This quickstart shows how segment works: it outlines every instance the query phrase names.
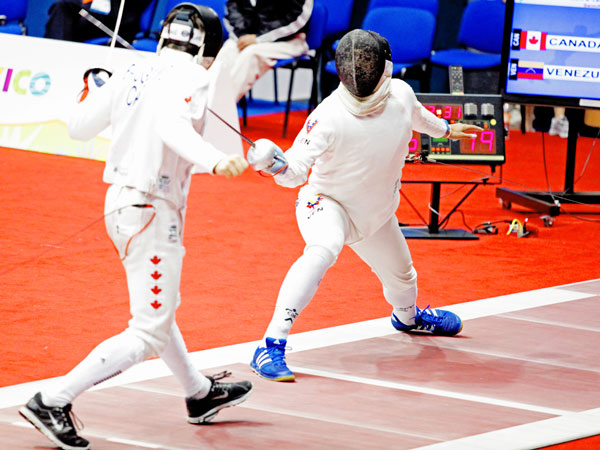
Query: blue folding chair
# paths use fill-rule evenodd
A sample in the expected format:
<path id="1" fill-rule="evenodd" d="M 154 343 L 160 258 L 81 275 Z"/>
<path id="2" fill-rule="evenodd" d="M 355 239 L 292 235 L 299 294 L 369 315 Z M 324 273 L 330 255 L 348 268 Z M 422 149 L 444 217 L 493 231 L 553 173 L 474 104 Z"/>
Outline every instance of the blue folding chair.
<path id="1" fill-rule="evenodd" d="M 424 9 L 431 12 L 437 19 L 439 8 L 439 4 L 438 0 L 371 0 L 368 6 L 368 10 L 385 7 L 407 7 L 420 9 Z"/>
<path id="2" fill-rule="evenodd" d="M 361 28 L 365 30 L 370 30 L 376 32 L 388 40 L 392 55 L 393 75 L 402 78 L 406 78 L 414 72 L 418 75 L 414 78 L 419 80 L 421 91 L 425 92 L 429 91 L 429 61 L 432 51 L 436 24 L 436 20 L 431 12 L 421 9 L 402 7 L 383 7 L 369 10 L 364 18 Z M 331 60 L 325 66 L 325 70 L 329 73 L 337 75 L 335 60 Z"/>
<path id="3" fill-rule="evenodd" d="M 27 35 L 27 30 L 24 24 L 27 13 L 28 0 L 0 0 L 0 32 L 4 33 L 20 35 Z"/>
<path id="4" fill-rule="evenodd" d="M 487 69 L 501 65 L 502 42 L 504 25 L 505 5 L 502 0 L 474 0 L 467 4 L 462 16 L 458 36 L 459 48 L 435 51 L 430 60 L 433 64 L 446 67 L 453 66 L 461 66 L 465 69 Z"/>
<path id="5" fill-rule="evenodd" d="M 439 9 L 439 4 L 438 0 L 371 0 L 368 5 L 367 12 L 373 9 L 387 7 L 406 7 L 426 10 L 432 13 L 437 21 L 437 17 Z M 332 50 L 336 50 L 339 40 L 336 40 L 332 46 Z"/>
<path id="6" fill-rule="evenodd" d="M 322 43 L 325 33 L 328 14 L 327 10 L 321 3 L 315 3 L 312 12 L 308 25 L 308 30 L 306 39 L 309 49 L 309 54 L 292 59 L 278 60 L 273 69 L 282 68 L 287 68 L 291 70 L 285 113 L 283 132 L 283 137 L 286 137 L 293 87 L 295 70 L 299 68 L 306 68 L 312 70 L 312 80 L 311 93 L 308 105 L 309 115 L 313 108 L 317 106 L 319 99 L 319 70 L 321 65 L 322 47 Z"/>
<path id="7" fill-rule="evenodd" d="M 325 7 L 327 12 L 327 18 L 324 33 L 324 38 L 343 33 L 348 30 L 349 30 L 351 21 L 354 2 L 353 0 L 315 0 L 315 4 L 319 3 Z"/>

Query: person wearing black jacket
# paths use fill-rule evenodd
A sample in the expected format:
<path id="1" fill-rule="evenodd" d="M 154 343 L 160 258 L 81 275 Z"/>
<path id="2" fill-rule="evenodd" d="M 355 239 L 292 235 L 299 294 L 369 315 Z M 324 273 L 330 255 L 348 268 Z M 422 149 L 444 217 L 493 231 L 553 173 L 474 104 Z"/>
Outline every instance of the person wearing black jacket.
<path id="1" fill-rule="evenodd" d="M 225 26 L 230 36 L 217 56 L 217 62 L 221 62 L 229 73 L 233 82 L 233 90 L 237 102 L 249 91 L 256 80 L 273 67 L 278 59 L 293 58 L 308 53 L 305 30 L 313 8 L 313 0 L 227 0 L 226 7 Z"/>
<path id="2" fill-rule="evenodd" d="M 79 10 L 84 9 L 109 28 L 114 29 L 116 23 L 121 0 L 111 0 L 104 5 L 108 8 L 100 12 L 94 8 L 95 2 L 82 0 L 57 0 L 49 8 L 44 37 L 49 38 L 79 42 L 83 42 L 100 37 L 106 37 L 105 33 L 87 20 L 79 15 Z M 151 0 L 128 0 L 124 7 L 119 33 L 126 41 L 132 42 L 139 29 L 140 18 L 146 7 L 150 4 Z"/>

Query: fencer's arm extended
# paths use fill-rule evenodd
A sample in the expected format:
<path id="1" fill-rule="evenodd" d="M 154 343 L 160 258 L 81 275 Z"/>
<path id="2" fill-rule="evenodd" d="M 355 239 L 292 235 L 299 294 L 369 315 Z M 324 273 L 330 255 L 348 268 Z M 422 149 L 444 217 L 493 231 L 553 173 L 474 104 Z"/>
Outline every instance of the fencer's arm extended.
<path id="1" fill-rule="evenodd" d="M 307 152 L 302 152 L 297 148 L 293 147 L 284 153 L 288 166 L 286 171 L 275 176 L 274 178 L 276 183 L 284 187 L 294 188 L 305 183 L 308 177 L 309 172 L 317 157 Z"/>
<path id="2" fill-rule="evenodd" d="M 260 172 L 265 172 L 273 175 L 277 184 L 287 187 L 295 187 L 302 184 L 306 181 L 309 170 L 316 158 L 308 158 L 297 151 L 290 150 L 284 154 L 282 150 L 273 142 L 267 139 L 259 139 L 249 149 L 247 155 L 248 162 L 253 169 Z M 290 161 L 292 165 L 290 169 Z"/>
<path id="3" fill-rule="evenodd" d="M 305 183 L 314 164 L 318 163 L 318 159 L 323 156 L 334 147 L 336 139 L 336 134 L 339 130 L 339 126 L 331 116 L 321 111 L 321 106 L 318 106 L 308 118 L 305 125 L 300 131 L 290 149 L 284 153 L 288 166 L 287 170 L 283 173 L 275 176 L 276 183 L 282 186 L 292 188 L 301 185 Z"/>
<path id="4" fill-rule="evenodd" d="M 226 154 L 217 149 L 211 144 L 203 139 L 201 135 L 195 131 L 190 121 L 183 117 L 174 115 L 163 120 L 157 120 L 157 131 L 162 141 L 172 150 L 188 161 L 207 173 L 212 173 L 219 162 L 228 156 Z"/>
<path id="5" fill-rule="evenodd" d="M 413 129 L 418 132 L 427 134 L 432 137 L 436 138 L 447 137 L 449 130 L 449 124 L 444 120 L 439 118 L 420 103 L 413 94 L 412 123 Z"/>
<path id="6" fill-rule="evenodd" d="M 415 95 L 414 99 L 412 120 L 414 130 L 421 133 L 425 133 L 435 138 L 466 139 L 472 139 L 476 137 L 475 132 L 483 130 L 480 127 L 470 124 L 457 123 L 449 125 L 447 121 L 439 118 L 426 108 L 417 100 Z"/>
<path id="7" fill-rule="evenodd" d="M 199 114 L 205 114 L 207 91 L 206 85 L 189 95 L 182 93 L 165 93 L 161 99 L 161 108 L 155 116 L 155 129 L 163 143 L 183 158 L 192 163 L 204 172 L 209 173 L 215 173 L 215 169 L 218 163 L 227 158 L 227 155 L 205 140 L 196 130 L 193 125 L 192 119 Z"/>

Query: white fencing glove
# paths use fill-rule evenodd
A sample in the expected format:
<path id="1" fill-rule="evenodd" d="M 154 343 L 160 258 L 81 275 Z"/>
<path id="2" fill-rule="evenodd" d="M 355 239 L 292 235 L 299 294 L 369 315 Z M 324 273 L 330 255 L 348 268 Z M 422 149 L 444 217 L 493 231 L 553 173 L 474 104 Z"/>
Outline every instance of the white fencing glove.
<path id="1" fill-rule="evenodd" d="M 234 177 L 241 174 L 248 167 L 248 163 L 242 156 L 238 155 L 230 155 L 220 160 L 216 165 L 215 164 L 214 173 L 218 175 L 223 175 L 229 178 Z"/>
<path id="2" fill-rule="evenodd" d="M 249 149 L 247 155 L 247 159 L 251 167 L 258 172 L 264 171 L 269 173 L 272 175 L 283 173 L 287 170 L 288 164 L 283 152 L 275 143 L 267 139 L 258 139 Z"/>
<path id="3" fill-rule="evenodd" d="M 102 87 L 108 80 L 112 76 L 111 72 L 105 69 L 101 68 L 91 68 L 86 70 L 83 76 L 84 87 L 79 95 L 78 101 L 81 102 L 85 100 L 89 93 L 94 91 Z"/>

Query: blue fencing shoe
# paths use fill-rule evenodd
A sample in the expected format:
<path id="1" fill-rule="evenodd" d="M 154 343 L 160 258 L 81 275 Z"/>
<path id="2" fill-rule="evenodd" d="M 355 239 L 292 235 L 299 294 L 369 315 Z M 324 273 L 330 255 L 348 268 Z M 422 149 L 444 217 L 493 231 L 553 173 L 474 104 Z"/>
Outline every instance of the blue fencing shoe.
<path id="1" fill-rule="evenodd" d="M 284 339 L 275 339 L 266 337 L 266 347 L 259 346 L 256 350 L 251 365 L 252 369 L 260 376 L 269 380 L 276 381 L 295 381 L 295 375 L 288 368 L 285 361 L 285 348 L 287 341 Z"/>
<path id="2" fill-rule="evenodd" d="M 452 336 L 459 334 L 463 326 L 461 319 L 455 314 L 449 311 L 438 309 L 429 309 L 429 307 L 422 310 L 416 307 L 415 325 L 404 325 L 393 313 L 391 317 L 391 321 L 394 328 L 400 331 L 410 331 L 421 330 L 428 331 L 435 335 Z"/>

